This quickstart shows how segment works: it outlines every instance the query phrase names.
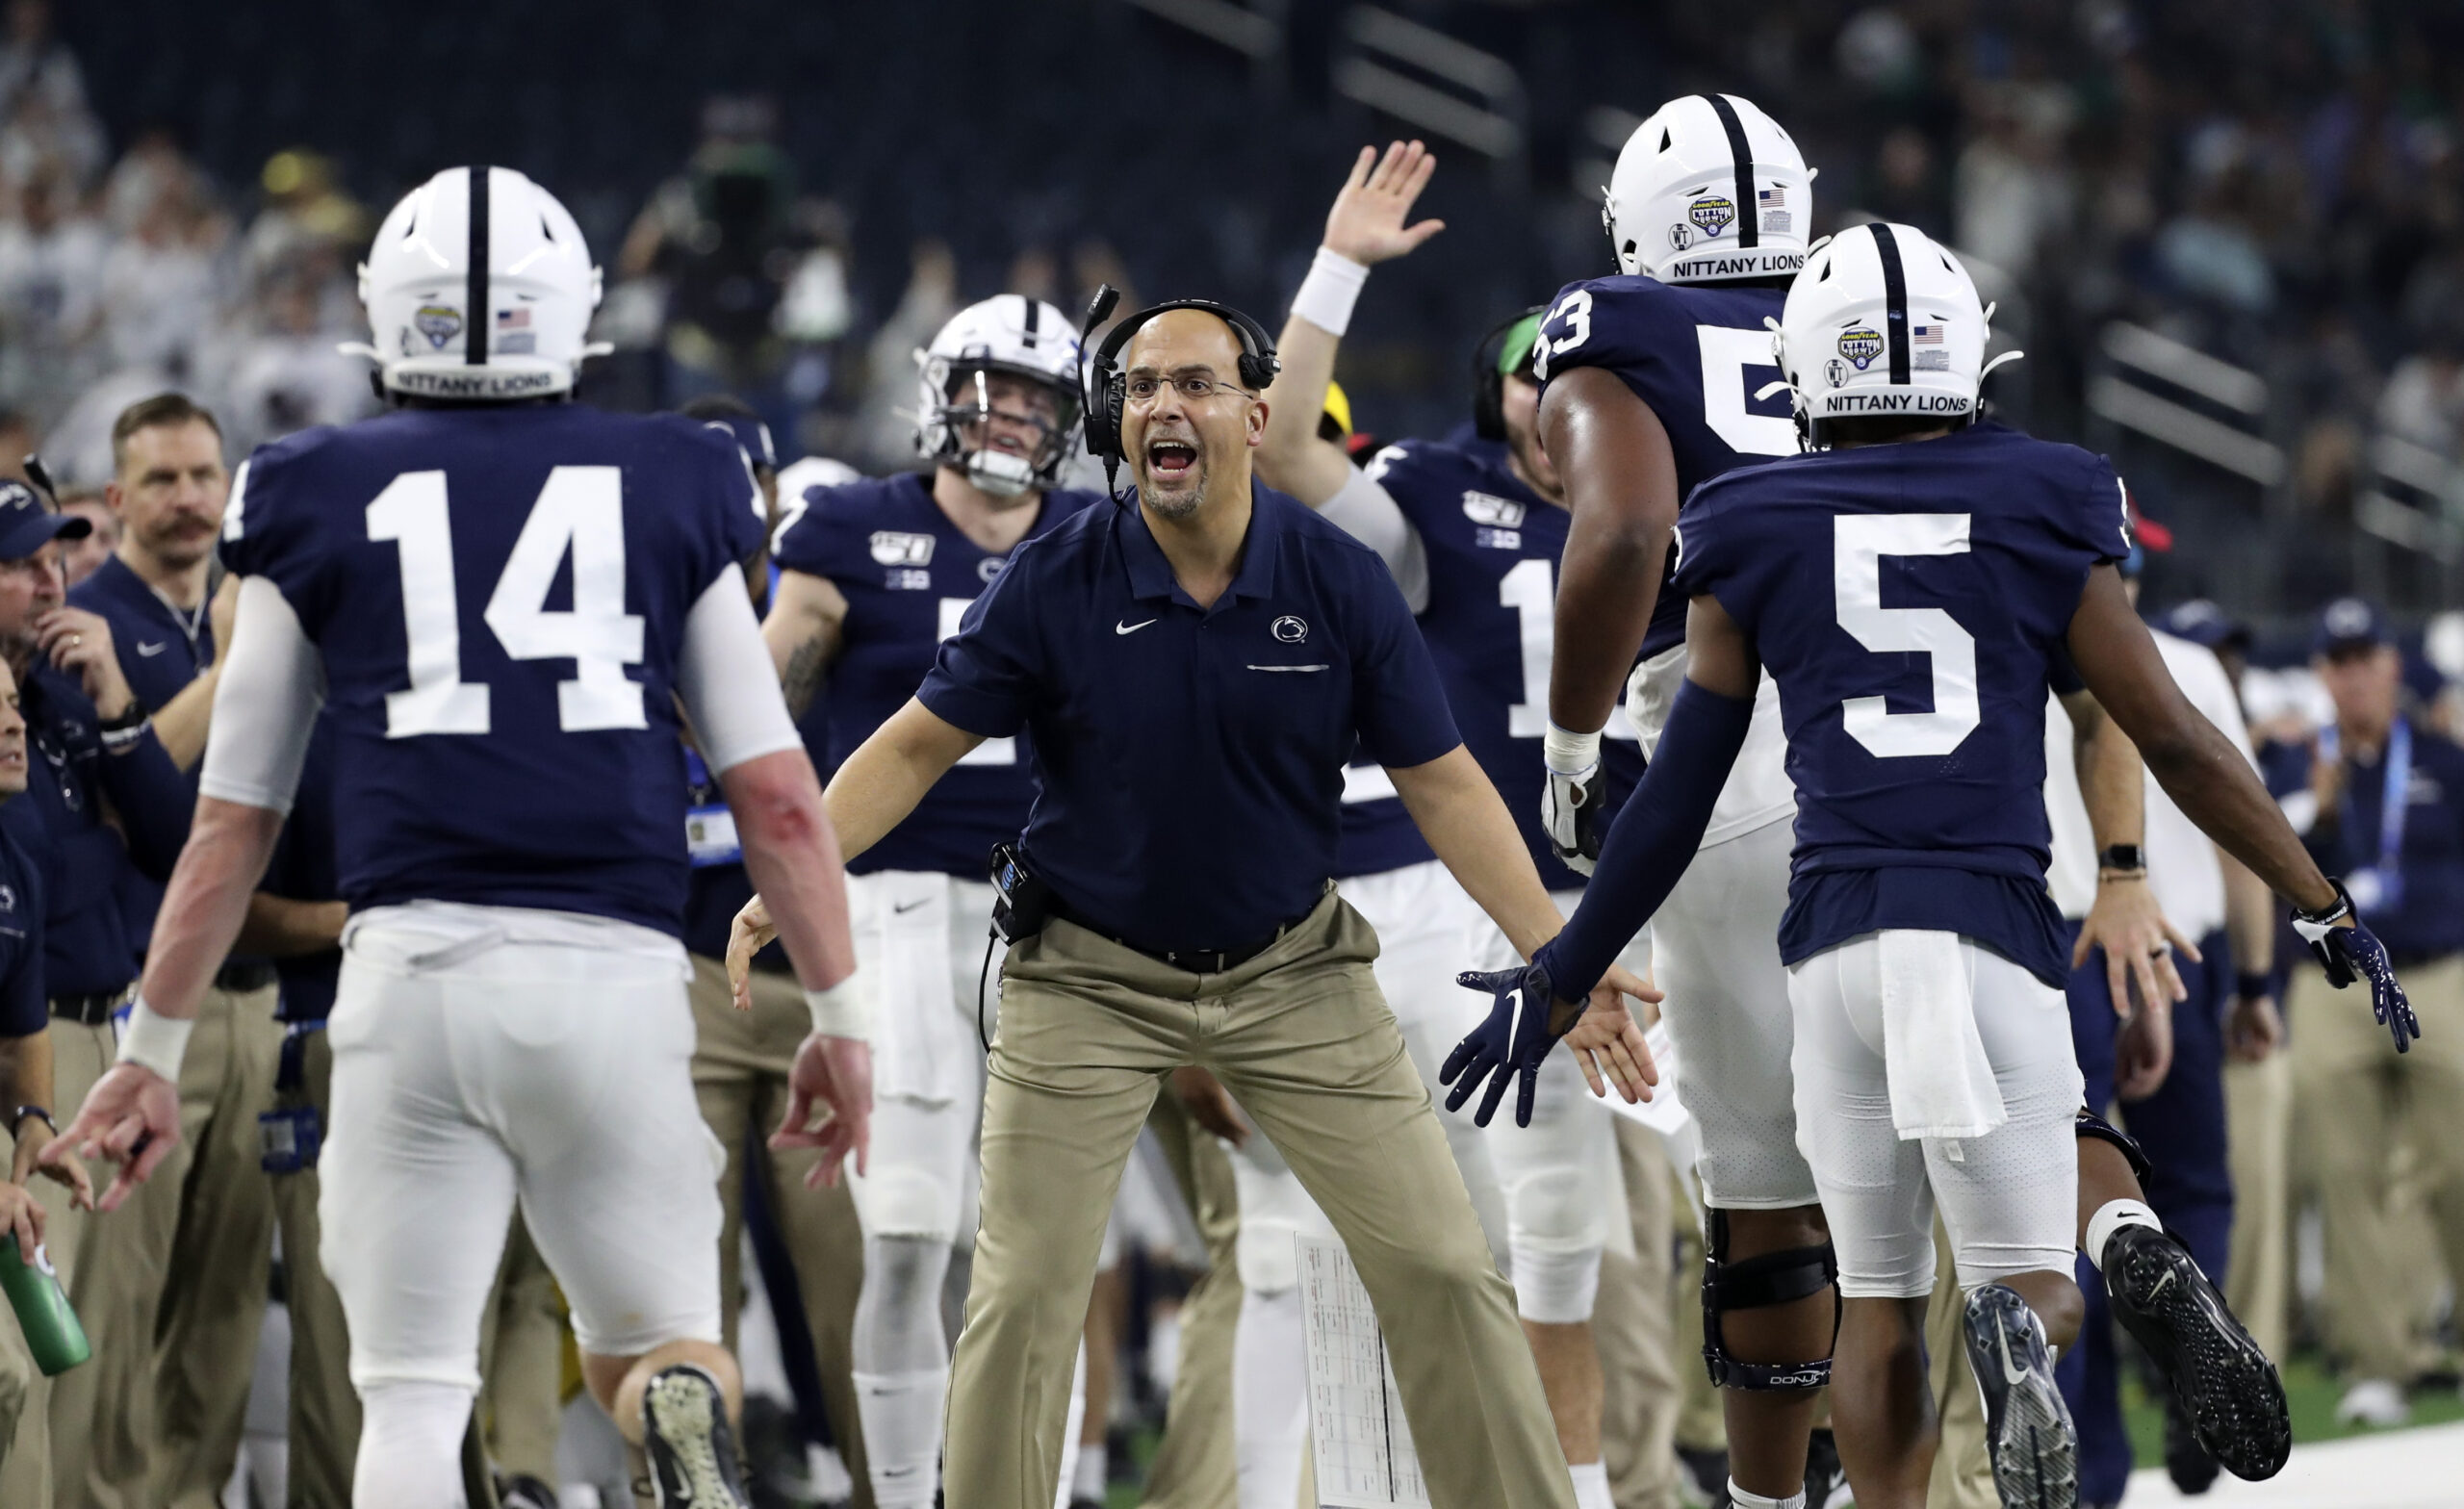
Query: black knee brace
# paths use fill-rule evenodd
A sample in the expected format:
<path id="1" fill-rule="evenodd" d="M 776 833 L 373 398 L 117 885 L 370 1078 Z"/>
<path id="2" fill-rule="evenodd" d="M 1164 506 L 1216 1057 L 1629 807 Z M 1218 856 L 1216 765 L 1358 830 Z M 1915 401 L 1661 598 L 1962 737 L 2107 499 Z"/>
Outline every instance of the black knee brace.
<path id="1" fill-rule="evenodd" d="M 2118 1148 L 2125 1157 L 2143 1192 L 2152 1176 L 2152 1166 L 2136 1139 L 2092 1111 L 2083 1108 L 2077 1113 L 2074 1130 L 2075 1138 L 2100 1139 Z"/>
<path id="2" fill-rule="evenodd" d="M 1725 1312 L 1784 1305 L 1810 1296 L 1836 1282 L 1836 1260 L 1832 1244 L 1779 1251 L 1732 1263 L 1726 1260 L 1729 1239 L 1727 1214 L 1714 1208 L 1708 1212 L 1706 1270 L 1702 1291 L 1705 1334 L 1703 1353 L 1711 1385 L 1758 1392 L 1808 1392 L 1827 1386 L 1831 1376 L 1832 1359 L 1790 1365 L 1756 1364 L 1733 1358 L 1726 1352 L 1721 1321 Z M 1835 1335 L 1838 1303 L 1835 1293 Z"/>

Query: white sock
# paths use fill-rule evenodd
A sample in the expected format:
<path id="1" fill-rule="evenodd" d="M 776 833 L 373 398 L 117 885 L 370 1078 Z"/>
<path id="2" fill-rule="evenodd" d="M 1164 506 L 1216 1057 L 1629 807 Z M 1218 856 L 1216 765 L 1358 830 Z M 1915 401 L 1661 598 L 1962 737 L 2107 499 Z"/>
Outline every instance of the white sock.
<path id="1" fill-rule="evenodd" d="M 1604 1460 L 1570 1465 L 1577 1509 L 1615 1509 L 1605 1471 Z"/>
<path id="2" fill-rule="evenodd" d="M 2138 1199 L 2118 1199 L 2104 1204 L 2092 1215 L 2086 1230 L 2086 1251 L 2092 1263 L 2101 1274 L 2105 1247 L 2117 1230 L 2125 1225 L 2140 1225 L 2162 1231 L 2162 1223 L 2149 1206 Z"/>
<path id="3" fill-rule="evenodd" d="M 874 1498 L 880 1509 L 928 1509 L 936 1496 L 939 1449 L 949 1373 L 943 1368 L 885 1374 L 855 1371 L 853 1377 Z"/>
<path id="4" fill-rule="evenodd" d="M 1252 1290 L 1244 1292 L 1235 1336 L 1234 1377 L 1238 1509 L 1291 1509 L 1297 1496 L 1301 1458 L 1306 1445 L 1308 1391 L 1301 1295 L 1297 1287 L 1270 1293 Z"/>
<path id="5" fill-rule="evenodd" d="M 467 1509 L 460 1454 L 475 1394 L 459 1385 L 425 1382 L 391 1382 L 361 1388 L 363 1418 L 355 1464 L 352 1503 L 360 1509 Z"/>
<path id="6" fill-rule="evenodd" d="M 1806 1496 L 1802 1489 L 1786 1497 L 1772 1497 L 1754 1494 L 1740 1488 L 1732 1477 L 1728 1485 L 1730 1500 L 1734 1509 L 1808 1509 Z"/>
<path id="7" fill-rule="evenodd" d="M 1103 1443 L 1082 1443 L 1074 1471 L 1073 1492 L 1074 1497 L 1091 1499 L 1100 1504 L 1105 1500 L 1108 1484 L 1108 1445 Z"/>

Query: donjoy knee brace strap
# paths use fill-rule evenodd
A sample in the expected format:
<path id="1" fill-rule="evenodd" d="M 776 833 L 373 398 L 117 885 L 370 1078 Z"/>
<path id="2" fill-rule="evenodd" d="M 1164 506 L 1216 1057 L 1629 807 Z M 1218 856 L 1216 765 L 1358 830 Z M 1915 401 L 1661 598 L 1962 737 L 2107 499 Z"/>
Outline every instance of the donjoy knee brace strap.
<path id="1" fill-rule="evenodd" d="M 1783 1365 L 1750 1363 L 1728 1355 L 1721 1318 L 1726 1312 L 1780 1306 L 1807 1298 L 1836 1283 L 1836 1259 L 1832 1244 L 1785 1250 L 1733 1262 L 1727 1261 L 1729 1235 L 1726 1212 L 1710 1210 L 1703 1295 L 1705 1339 L 1702 1352 L 1712 1386 L 1761 1392 L 1804 1392 L 1825 1387 L 1831 1379 L 1831 1358 Z"/>

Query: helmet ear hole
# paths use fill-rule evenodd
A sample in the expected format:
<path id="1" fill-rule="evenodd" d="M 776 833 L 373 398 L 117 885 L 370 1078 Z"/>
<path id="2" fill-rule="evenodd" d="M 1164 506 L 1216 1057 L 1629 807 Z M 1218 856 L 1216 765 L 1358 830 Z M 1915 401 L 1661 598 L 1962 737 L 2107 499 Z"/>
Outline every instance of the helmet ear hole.
<path id="1" fill-rule="evenodd" d="M 1631 256 L 1637 252 L 1637 243 L 1629 238 L 1623 244 L 1622 250 L 1625 255 Z"/>
<path id="2" fill-rule="evenodd" d="M 1673 148 L 1673 138 L 1671 133 L 1665 126 L 1658 150 L 1663 153 L 1667 152 Z"/>

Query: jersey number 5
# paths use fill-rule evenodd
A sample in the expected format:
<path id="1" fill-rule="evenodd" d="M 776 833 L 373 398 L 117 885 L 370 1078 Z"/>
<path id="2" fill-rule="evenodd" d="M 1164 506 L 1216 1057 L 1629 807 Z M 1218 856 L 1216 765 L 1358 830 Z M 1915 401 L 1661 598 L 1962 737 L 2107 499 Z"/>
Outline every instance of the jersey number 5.
<path id="1" fill-rule="evenodd" d="M 511 659 L 573 659 L 576 675 L 557 685 L 559 728 L 566 732 L 647 728 L 642 688 L 622 670 L 644 659 L 644 620 L 624 610 L 626 576 L 620 468 L 560 465 L 552 470 L 522 528 L 482 616 Z M 462 680 L 459 620 L 445 472 L 400 473 L 366 508 L 369 539 L 398 545 L 410 687 L 387 694 L 387 737 L 487 733 L 491 728 L 490 686 Z M 572 556 L 572 609 L 549 611 L 544 604 L 567 553 Z"/>
<path id="2" fill-rule="evenodd" d="M 1835 517 L 1835 586 L 1837 623 L 1865 648 L 1877 653 L 1926 652 L 1931 662 L 1933 711 L 1891 713 L 1882 696 L 1846 699 L 1842 704 L 1844 730 L 1878 757 L 1940 756 L 1953 753 L 1981 721 L 1973 637 L 1941 608 L 1886 608 L 1881 604 L 1880 561 L 1883 556 L 1957 555 L 1969 552 L 1969 514 L 1927 514 Z"/>

